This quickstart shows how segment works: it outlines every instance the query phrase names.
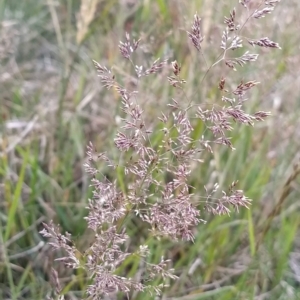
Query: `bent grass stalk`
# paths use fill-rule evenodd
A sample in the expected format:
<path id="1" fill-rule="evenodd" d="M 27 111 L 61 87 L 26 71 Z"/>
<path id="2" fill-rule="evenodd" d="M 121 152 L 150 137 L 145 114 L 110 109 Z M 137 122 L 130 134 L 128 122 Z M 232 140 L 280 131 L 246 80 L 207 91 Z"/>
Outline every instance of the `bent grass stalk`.
<path id="1" fill-rule="evenodd" d="M 204 187 L 206 194 L 204 203 L 198 200 L 200 191 L 190 184 L 190 178 L 195 169 L 203 160 L 202 153 L 217 151 L 216 144 L 234 149 L 228 134 L 233 130 L 232 122 L 251 126 L 256 122 L 263 121 L 271 113 L 259 111 L 251 115 L 244 111 L 243 104 L 247 100 L 246 96 L 259 82 L 255 80 L 241 81 L 233 88 L 223 76 L 217 84 L 221 94 L 220 104 L 194 103 L 184 92 L 185 79 L 181 78 L 181 67 L 176 60 L 171 63 L 169 70 L 174 73 L 163 80 L 181 93 L 171 99 L 158 118 L 149 122 L 138 89 L 127 88 L 124 84 L 117 82 L 112 70 L 94 61 L 101 83 L 108 89 L 114 89 L 120 95 L 123 114 L 122 123 L 114 139 L 115 146 L 122 159 L 117 162 L 112 161 L 109 153 L 96 153 L 92 143 L 88 144 L 87 155 L 86 172 L 92 176 L 93 197 L 89 200 L 87 222 L 89 228 L 95 232 L 95 240 L 86 252 L 77 257 L 78 251 L 69 233 L 62 235 L 57 227 L 52 222 L 41 231 L 42 235 L 53 240 L 48 243 L 55 249 L 63 248 L 67 256 L 57 259 L 73 269 L 83 269 L 92 282 L 87 288 L 86 292 L 89 298 L 93 299 L 122 292 L 128 296 L 135 292 L 146 292 L 159 295 L 166 286 L 164 282 L 177 279 L 169 261 L 162 258 L 160 262 L 153 264 L 149 262 L 150 252 L 146 243 L 142 243 L 137 247 L 124 247 L 129 238 L 126 232 L 126 220 L 130 217 L 138 217 L 147 226 L 149 234 L 146 240 L 151 236 L 163 236 L 175 240 L 182 239 L 194 242 L 194 227 L 205 220 L 200 219 L 200 209 L 216 215 L 230 214 L 233 208 L 237 213 L 241 207 L 248 208 L 251 202 L 237 186 L 237 181 L 233 181 L 228 190 L 220 192 L 218 182 L 212 187 Z M 225 17 L 225 25 L 220 46 L 223 51 L 209 68 L 205 58 L 206 70 L 200 82 L 202 85 L 208 73 L 218 64 L 224 61 L 224 67 L 235 71 L 245 65 L 258 59 L 258 54 L 252 54 L 247 51 L 240 57 L 226 57 L 229 50 L 234 50 L 245 47 L 242 40 L 247 40 L 249 45 L 270 48 L 280 48 L 278 44 L 266 38 L 256 40 L 239 36 L 248 21 L 258 19 L 272 12 L 279 0 L 263 1 L 250 12 L 249 1 L 244 0 L 239 2 L 249 11 L 246 20 L 239 25 L 236 20 L 236 9 L 232 10 L 229 17 Z M 130 34 L 126 33 L 124 42 L 120 42 L 119 49 L 122 56 L 132 64 L 138 84 L 143 77 L 160 76 L 160 71 L 168 66 L 168 60 L 155 60 L 149 67 L 134 65 L 134 53 L 139 50 L 141 40 L 131 40 Z M 143 263 L 143 275 L 128 279 L 125 273 L 117 276 L 117 270 L 131 255 L 137 255 Z M 201 32 L 201 18 L 195 13 L 191 30 L 186 32 L 196 50 L 204 57 L 204 53 L 201 44 L 204 39 Z M 93 164 L 99 161 L 103 162 L 115 175 L 115 180 L 109 181 Z M 204 123 L 203 137 L 194 139 L 195 121 Z M 162 135 L 154 146 L 151 142 L 151 137 L 157 133 L 155 128 L 160 128 Z M 152 284 L 155 278 L 161 278 L 162 283 L 157 285 Z M 56 292 L 61 298 L 61 287 L 56 286 Z M 204 134 L 209 133 L 212 138 L 208 139 Z"/>

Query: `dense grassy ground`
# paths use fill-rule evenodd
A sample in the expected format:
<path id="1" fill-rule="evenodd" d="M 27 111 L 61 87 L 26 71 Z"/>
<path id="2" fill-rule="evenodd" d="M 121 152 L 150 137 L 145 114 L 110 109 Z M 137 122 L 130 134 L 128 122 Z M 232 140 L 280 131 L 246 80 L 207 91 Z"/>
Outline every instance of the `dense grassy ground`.
<path id="1" fill-rule="evenodd" d="M 205 59 L 212 64 L 217 58 L 223 26 L 223 18 L 234 6 L 243 11 L 237 1 L 194 0 L 190 1 L 119 1 L 115 0 L 99 1 L 96 11 L 86 29 L 77 30 L 76 21 L 80 8 L 80 0 L 51 1 L 11 0 L 1 2 L 0 71 L 1 96 L 0 101 L 0 151 L 0 299 L 45 299 L 51 290 L 49 279 L 51 266 L 56 267 L 69 299 L 79 299 L 87 283 L 79 271 L 75 275 L 53 260 L 60 253 L 53 253 L 39 233 L 43 223 L 53 219 L 72 234 L 80 249 L 84 249 L 92 238 L 87 230 L 85 220 L 87 200 L 90 196 L 89 181 L 82 168 L 87 143 L 92 140 L 98 150 L 113 150 L 113 139 L 120 111 L 118 95 L 101 87 L 92 63 L 92 58 L 104 65 L 112 66 L 120 78 L 130 83 L 131 66 L 121 59 L 117 46 L 127 29 L 136 37 L 142 37 L 145 54 L 137 59 L 149 65 L 154 58 L 169 56 L 171 61 L 175 59 L 182 65 L 182 76 L 187 80 L 186 93 L 195 101 L 217 98 L 219 76 L 226 66 L 217 66 L 199 86 L 205 68 L 187 38 L 185 30 L 189 30 L 195 11 L 203 18 Z M 189 243 L 150 239 L 149 247 L 153 254 L 153 262 L 157 262 L 163 254 L 172 260 L 179 279 L 165 291 L 164 299 L 258 299 L 300 299 L 299 186 L 299 168 L 293 166 L 299 162 L 300 132 L 299 20 L 300 2 L 296 0 L 282 1 L 270 16 L 249 24 L 244 33 L 255 38 L 267 36 L 281 45 L 282 50 L 254 49 L 260 56 L 259 62 L 240 68 L 230 80 L 257 80 L 262 83 L 252 94 L 247 110 L 265 110 L 273 112 L 271 118 L 253 128 L 236 126 L 232 141 L 236 150 L 218 149 L 213 156 L 207 156 L 205 162 L 193 176 L 192 184 L 204 192 L 203 186 L 218 182 L 224 189 L 235 180 L 239 180 L 239 186 L 253 202 L 251 208 L 225 217 L 202 215 L 208 222 L 197 227 L 195 243 Z M 161 111 L 174 92 L 167 82 L 162 85 L 160 78 L 147 78 L 141 87 L 149 110 L 154 115 Z M 137 239 L 143 239 L 144 230 L 132 219 L 129 225 L 132 244 Z M 133 261 L 129 261 L 124 268 L 132 277 L 139 266 Z M 154 299 L 149 296 L 136 294 L 131 299 Z M 82 16 L 88 19 L 87 10 Z"/>

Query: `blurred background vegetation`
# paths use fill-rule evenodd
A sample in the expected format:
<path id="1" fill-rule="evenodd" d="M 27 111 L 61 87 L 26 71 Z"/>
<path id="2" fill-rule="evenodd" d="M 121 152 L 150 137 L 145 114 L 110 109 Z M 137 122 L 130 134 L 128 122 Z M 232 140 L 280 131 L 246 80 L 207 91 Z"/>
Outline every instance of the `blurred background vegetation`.
<path id="1" fill-rule="evenodd" d="M 112 68 L 123 83 L 130 86 L 133 69 L 119 54 L 118 45 L 128 31 L 135 38 L 142 38 L 142 52 L 137 57 L 137 64 L 149 66 L 157 57 L 175 59 L 182 65 L 182 76 L 187 81 L 185 92 L 196 103 L 207 100 L 220 101 L 217 86 L 221 75 L 228 77 L 228 82 L 235 85 L 242 80 L 256 80 L 262 82 L 252 93 L 247 105 L 247 111 L 261 110 L 272 111 L 272 116 L 265 122 L 259 123 L 253 128 L 236 126 L 232 140 L 236 151 L 220 148 L 213 156 L 209 155 L 193 177 L 192 184 L 205 193 L 203 185 L 211 186 L 217 181 L 224 190 L 235 180 L 239 180 L 239 186 L 253 202 L 251 208 L 225 217 L 213 217 L 203 213 L 202 217 L 208 221 L 206 225 L 201 224 L 195 231 L 195 243 L 149 240 L 153 262 L 158 262 L 161 256 L 171 259 L 179 280 L 170 283 L 170 287 L 164 291 L 163 299 L 216 299 L 220 300 L 241 299 L 300 299 L 300 238 L 299 234 L 300 190 L 299 171 L 300 121 L 300 25 L 299 20 L 300 4 L 298 0 L 281 1 L 273 13 L 260 20 L 251 21 L 245 28 L 244 35 L 255 39 L 267 36 L 280 44 L 282 50 L 253 48 L 252 53 L 260 53 L 258 61 L 232 72 L 224 65 L 217 65 L 200 85 L 206 66 L 188 40 L 185 30 L 189 30 L 196 10 L 202 19 L 202 29 L 205 36 L 203 50 L 206 62 L 214 63 L 219 55 L 224 16 L 228 16 L 233 7 L 237 7 L 237 19 L 245 17 L 245 11 L 238 1 L 196 0 L 183 1 L 169 0 L 22 0 L 2 0 L 0 8 L 0 69 L 0 179 L 0 299 L 44 299 L 51 294 L 50 270 L 53 265 L 58 271 L 68 299 L 80 299 L 87 283 L 80 271 L 73 274 L 59 263 L 52 262 L 60 253 L 53 253 L 39 233 L 43 223 L 52 219 L 73 236 L 78 246 L 83 248 L 92 240 L 85 222 L 87 200 L 91 195 L 88 178 L 83 171 L 86 145 L 91 140 L 99 151 L 114 151 L 113 138 L 117 128 L 120 111 L 118 94 L 103 89 L 94 70 L 92 59 Z M 170 73 L 167 69 L 161 76 L 146 78 L 142 85 L 143 102 L 148 105 L 149 117 L 162 111 L 175 92 L 166 81 Z M 145 231 L 132 219 L 128 225 L 132 242 Z M 133 260 L 119 270 L 131 278 L 139 267 Z M 130 299 L 155 299 L 150 296 L 137 294 Z"/>

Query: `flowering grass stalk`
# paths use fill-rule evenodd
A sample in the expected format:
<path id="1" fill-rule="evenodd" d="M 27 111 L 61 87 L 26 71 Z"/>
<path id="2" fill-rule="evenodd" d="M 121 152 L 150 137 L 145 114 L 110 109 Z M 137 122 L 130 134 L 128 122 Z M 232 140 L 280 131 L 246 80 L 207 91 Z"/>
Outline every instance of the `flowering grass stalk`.
<path id="1" fill-rule="evenodd" d="M 108 89 L 115 89 L 122 99 L 121 104 L 123 113 L 122 124 L 114 139 L 114 143 L 119 153 L 120 160 L 114 161 L 109 153 L 98 153 L 91 142 L 87 148 L 87 161 L 84 165 L 87 173 L 92 176 L 93 197 L 89 200 L 87 221 L 88 227 L 95 232 L 95 240 L 85 253 L 81 253 L 76 248 L 69 234 L 62 235 L 57 227 L 52 222 L 41 231 L 44 236 L 52 239 L 50 243 L 54 249 L 63 248 L 67 254 L 59 259 L 72 269 L 82 268 L 92 280 L 86 291 L 89 298 L 94 299 L 119 292 L 129 295 L 134 291 L 160 294 L 166 284 L 153 285 L 153 279 L 157 277 L 175 279 L 174 269 L 170 269 L 169 261 L 162 258 L 158 265 L 151 264 L 148 259 L 150 254 L 146 244 L 142 244 L 133 251 L 131 247 L 125 247 L 128 236 L 126 232 L 126 219 L 137 215 L 149 228 L 149 236 L 165 236 L 175 240 L 179 239 L 194 241 L 194 228 L 201 222 L 206 222 L 199 217 L 201 208 L 216 215 L 229 214 L 233 208 L 236 212 L 242 207 L 249 207 L 251 200 L 245 196 L 242 190 L 236 189 L 237 182 L 233 182 L 228 191 L 222 191 L 222 196 L 218 198 L 213 197 L 219 188 L 217 183 L 212 190 L 206 189 L 205 202 L 198 200 L 196 187 L 190 185 L 190 177 L 196 165 L 203 163 L 203 154 L 206 150 L 213 154 L 213 145 L 219 144 L 234 149 L 228 134 L 233 128 L 233 122 L 252 126 L 256 122 L 263 121 L 270 113 L 259 111 L 253 114 L 246 113 L 243 108 L 246 96 L 259 82 L 255 80 L 241 81 L 233 87 L 226 85 L 226 78 L 221 78 L 218 85 L 221 95 L 221 104 L 213 103 L 195 103 L 183 97 L 172 99 L 155 122 L 150 124 L 145 121 L 147 113 L 141 105 L 138 90 L 126 88 L 118 82 L 112 70 L 94 61 L 101 83 Z M 242 37 L 242 31 L 249 19 L 259 19 L 272 12 L 278 1 L 263 1 L 255 8 L 249 8 L 250 1 L 239 1 L 249 13 L 244 23 L 237 23 L 235 8 L 224 21 L 225 27 L 220 45 L 221 53 L 216 62 L 207 68 L 201 83 L 214 66 L 221 63 L 233 71 L 257 60 L 259 55 L 246 50 L 241 56 L 231 56 L 235 51 L 244 47 L 245 40 L 249 45 L 268 48 L 280 48 L 278 44 L 266 37 L 257 39 Z M 134 66 L 135 75 L 139 82 L 143 77 L 155 75 L 168 66 L 171 73 L 164 81 L 184 94 L 185 79 L 181 77 L 181 67 L 176 60 L 170 63 L 166 60 L 155 60 L 149 68 L 134 65 L 134 54 L 139 48 L 141 40 L 132 40 L 127 32 L 125 42 L 120 42 L 119 49 L 122 56 Z M 142 276 L 134 278 L 118 275 L 118 268 L 127 258 L 135 255 L 144 267 Z M 201 18 L 195 14 L 191 30 L 186 33 L 194 47 L 204 57 L 201 44 L 205 38 L 201 32 Z M 104 163 L 116 173 L 121 171 L 126 182 L 121 185 L 116 174 L 115 180 L 110 180 L 103 175 L 97 166 L 98 161 Z M 199 139 L 192 137 L 196 122 L 204 122 L 206 131 L 212 133 Z M 153 143 L 153 129 L 162 132 L 162 138 L 157 142 Z M 59 295 L 61 289 L 56 287 Z"/>

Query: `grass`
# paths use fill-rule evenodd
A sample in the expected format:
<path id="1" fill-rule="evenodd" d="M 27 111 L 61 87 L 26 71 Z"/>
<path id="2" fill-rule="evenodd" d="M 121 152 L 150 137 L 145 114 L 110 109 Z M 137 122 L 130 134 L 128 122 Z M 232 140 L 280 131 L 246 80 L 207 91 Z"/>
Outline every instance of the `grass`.
<path id="1" fill-rule="evenodd" d="M 54 255 L 40 235 L 41 223 L 52 219 L 73 235 L 80 248 L 84 249 L 92 239 L 85 222 L 87 200 L 91 195 L 89 180 L 82 168 L 87 144 L 91 139 L 98 149 L 112 149 L 111 137 L 116 131 L 115 116 L 120 114 L 118 95 L 109 94 L 101 88 L 92 63 L 92 58 L 106 65 L 114 65 L 118 77 L 122 77 L 121 68 L 129 78 L 129 69 L 119 58 L 117 45 L 127 27 L 142 38 L 156 58 L 172 52 L 182 67 L 182 75 L 190 84 L 185 92 L 189 95 L 193 93 L 203 75 L 198 61 L 186 40 L 183 30 L 189 27 L 191 19 L 196 10 L 200 14 L 211 16 L 212 20 L 204 19 L 209 44 L 220 40 L 217 32 L 221 27 L 223 18 L 236 2 L 218 5 L 216 1 L 193 1 L 188 5 L 170 1 L 142 1 L 131 9 L 123 6 L 119 1 L 98 1 L 102 6 L 89 26 L 87 35 L 80 45 L 76 44 L 76 14 L 79 10 L 80 2 L 71 0 L 53 2 L 9 0 L 0 5 L 2 18 L 1 39 L 7 36 L 11 44 L 10 54 L 2 58 L 0 81 L 1 88 L 0 183 L 0 299 L 45 299 L 51 290 L 49 279 Z M 226 217 L 203 216 L 209 222 L 198 226 L 195 243 L 173 243 L 167 240 L 147 239 L 152 255 L 151 262 L 159 262 L 161 255 L 171 258 L 180 280 L 173 282 L 166 292 L 166 299 L 229 299 L 299 299 L 300 295 L 297 254 L 299 254 L 299 177 L 292 177 L 299 149 L 299 77 L 297 73 L 299 36 L 292 25 L 297 21 L 298 0 L 290 0 L 289 6 L 283 1 L 274 13 L 254 25 L 252 29 L 279 42 L 283 50 L 266 54 L 259 49 L 262 58 L 260 64 L 242 69 L 245 79 L 260 78 L 262 82 L 248 107 L 250 112 L 257 107 L 272 111 L 272 118 L 254 128 L 236 127 L 232 141 L 237 151 L 222 150 L 201 167 L 193 179 L 193 184 L 202 188 L 204 184 L 212 184 L 216 181 L 225 188 L 234 180 L 239 179 L 239 188 L 243 189 L 248 197 L 254 199 L 251 209 Z M 59 269 L 64 289 L 71 299 L 80 299 L 80 292 L 86 284 L 79 270 L 75 276 L 55 263 Z M 167 86 L 162 88 L 157 80 L 146 81 L 144 89 L 148 89 L 148 99 L 155 99 L 152 108 L 153 114 L 164 105 L 174 91 Z M 131 240 L 142 238 L 145 230 L 134 220 L 128 220 Z M 129 275 L 135 274 L 140 262 L 131 258 L 117 271 L 121 274 L 126 269 Z M 218 91 L 201 86 L 198 96 L 201 102 L 207 94 L 216 99 Z M 217 70 L 206 77 L 207 82 L 217 82 Z M 134 299 L 154 299 L 148 295 L 136 294 Z M 214 57 L 212 52 L 206 59 L 211 62 Z M 125 182 L 121 173 L 118 179 L 120 183 Z M 279 200 L 281 205 L 271 214 Z M 161 137 L 153 136 L 154 141 Z"/>

